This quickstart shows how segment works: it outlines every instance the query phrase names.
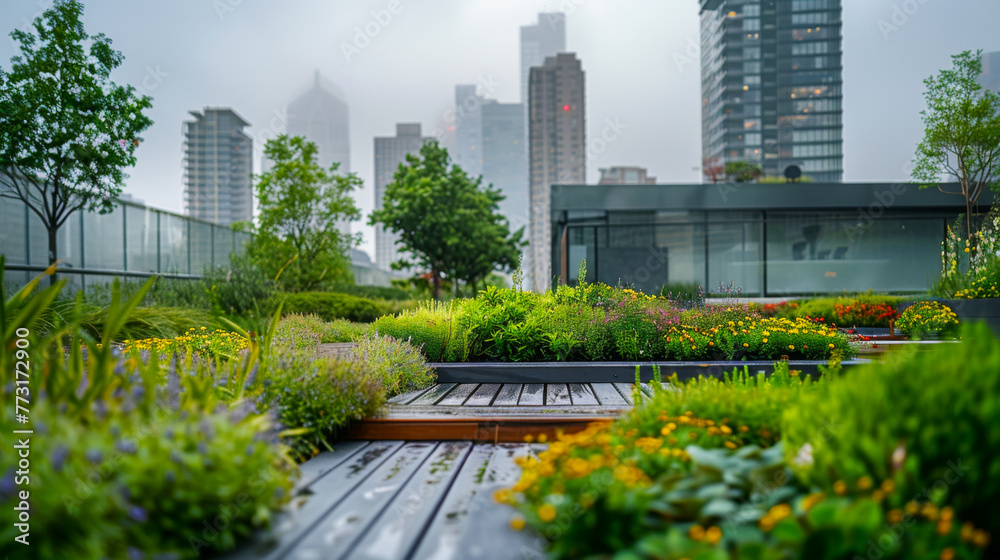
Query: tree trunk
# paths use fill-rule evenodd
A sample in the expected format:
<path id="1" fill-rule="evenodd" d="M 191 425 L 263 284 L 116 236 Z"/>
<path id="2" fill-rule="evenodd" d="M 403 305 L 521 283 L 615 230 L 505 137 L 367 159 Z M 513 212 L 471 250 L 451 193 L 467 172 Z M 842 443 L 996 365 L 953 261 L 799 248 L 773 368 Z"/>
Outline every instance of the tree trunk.
<path id="1" fill-rule="evenodd" d="M 433 296 L 433 300 L 439 300 L 441 296 L 441 281 L 440 276 L 438 271 L 432 269 L 431 274 L 432 274 Z"/>
<path id="2" fill-rule="evenodd" d="M 53 228 L 47 228 L 48 244 L 48 263 L 50 267 L 55 264 L 57 260 L 57 228 Z M 57 282 L 57 274 L 51 274 L 49 281 L 50 286 Z"/>

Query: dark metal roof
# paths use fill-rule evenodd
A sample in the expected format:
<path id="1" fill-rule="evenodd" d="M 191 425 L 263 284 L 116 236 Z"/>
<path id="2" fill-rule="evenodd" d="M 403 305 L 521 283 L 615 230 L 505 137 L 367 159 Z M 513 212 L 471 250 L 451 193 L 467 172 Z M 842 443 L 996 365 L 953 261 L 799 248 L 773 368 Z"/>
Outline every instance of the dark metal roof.
<path id="1" fill-rule="evenodd" d="M 934 186 L 921 190 L 919 183 L 789 183 L 769 184 L 747 183 L 632 185 L 552 185 L 551 190 L 551 211 L 580 210 L 647 210 L 809 210 L 855 209 L 872 207 L 918 209 L 955 209 L 963 212 L 965 208 L 963 196 L 943 192 Z M 993 192 L 985 191 L 979 201 L 980 207 L 988 207 L 993 201 Z M 957 192 L 959 188 L 957 182 L 941 185 L 948 192 Z"/>

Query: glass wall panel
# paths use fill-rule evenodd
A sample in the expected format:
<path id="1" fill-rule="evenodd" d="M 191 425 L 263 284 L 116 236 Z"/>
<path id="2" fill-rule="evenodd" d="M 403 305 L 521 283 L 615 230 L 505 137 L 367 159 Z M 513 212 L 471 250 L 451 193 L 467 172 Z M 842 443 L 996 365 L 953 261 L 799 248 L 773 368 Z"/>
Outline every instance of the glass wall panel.
<path id="1" fill-rule="evenodd" d="M 87 213 L 84 218 L 84 245 L 86 249 L 85 264 L 87 268 L 114 270 L 123 270 L 124 264 L 124 239 L 123 224 L 124 208 L 119 205 L 113 212 L 106 214 Z"/>
<path id="2" fill-rule="evenodd" d="M 213 226 L 214 244 L 214 266 L 227 266 L 229 262 L 229 255 L 232 253 L 234 244 L 233 239 L 233 233 L 230 228 L 222 226 Z"/>
<path id="3" fill-rule="evenodd" d="M 763 227 L 760 221 L 709 222 L 709 281 L 706 291 L 720 292 L 719 285 L 732 286 L 737 289 L 742 289 L 742 295 L 760 295 L 762 286 L 763 272 L 762 235 Z"/>
<path id="4" fill-rule="evenodd" d="M 128 257 L 127 262 L 129 271 L 148 272 L 158 272 L 157 235 L 157 213 L 146 208 L 123 206 L 127 217 L 126 221 L 128 234 L 127 243 L 127 249 Z"/>
<path id="5" fill-rule="evenodd" d="M 188 267 L 188 251 L 187 220 L 179 216 L 170 215 L 163 213 L 160 218 L 160 230 L 161 272 L 187 274 L 191 272 Z"/>
<path id="6" fill-rule="evenodd" d="M 5 255 L 8 263 L 27 264 L 28 260 L 27 249 L 27 238 L 25 234 L 26 207 L 19 201 L 0 197 L 0 254 Z"/>
<path id="7" fill-rule="evenodd" d="M 28 224 L 29 264 L 36 265 L 48 265 L 48 249 L 47 232 L 42 223 L 40 218 L 33 212 L 29 211 L 27 216 Z"/>
<path id="8" fill-rule="evenodd" d="M 212 265 L 212 249 L 213 227 L 211 224 L 194 221 L 190 221 L 190 233 L 191 237 L 190 250 L 191 273 L 200 275 L 204 272 L 206 267 Z"/>
<path id="9" fill-rule="evenodd" d="M 876 291 L 926 291 L 940 272 L 940 249 L 944 220 L 921 218 L 885 218 L 861 223 L 856 216 L 820 216 L 812 214 L 769 215 L 767 227 L 767 284 L 769 294 L 798 294 Z"/>

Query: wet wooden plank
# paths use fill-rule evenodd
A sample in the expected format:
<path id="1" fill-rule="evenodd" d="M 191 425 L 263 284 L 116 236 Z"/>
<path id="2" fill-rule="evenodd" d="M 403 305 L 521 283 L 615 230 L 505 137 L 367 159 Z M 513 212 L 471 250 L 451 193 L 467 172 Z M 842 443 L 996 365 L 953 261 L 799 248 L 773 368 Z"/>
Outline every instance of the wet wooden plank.
<path id="1" fill-rule="evenodd" d="M 473 446 L 471 442 L 442 442 L 379 517 L 371 528 L 349 554 L 352 560 L 394 560 L 408 557 L 432 521 L 432 517 L 447 494 Z"/>
<path id="2" fill-rule="evenodd" d="M 518 404 L 524 406 L 539 406 L 544 404 L 544 392 L 545 388 L 544 384 L 525 384 L 519 400 Z"/>
<path id="3" fill-rule="evenodd" d="M 301 497 L 295 498 L 291 509 L 278 515 L 270 531 L 255 534 L 254 539 L 226 558 L 233 560 L 274 560 L 285 558 L 285 554 L 299 542 L 302 537 L 319 524 L 324 517 L 339 506 L 351 492 L 385 464 L 403 445 L 403 441 L 381 441 L 371 443 L 304 490 Z"/>
<path id="4" fill-rule="evenodd" d="M 464 404 L 464 406 L 490 406 L 493 400 L 500 388 L 501 384 L 489 384 L 485 383 L 480 385 Z"/>
<path id="5" fill-rule="evenodd" d="M 600 404 L 589 384 L 578 384 L 572 383 L 568 385 L 571 400 L 573 405 L 593 405 L 595 406 Z"/>
<path id="6" fill-rule="evenodd" d="M 362 440 L 358 441 L 344 441 L 335 443 L 333 451 L 325 451 L 310 459 L 299 466 L 300 475 L 292 494 L 309 486 L 321 477 L 327 474 L 341 464 L 348 460 L 366 446 L 370 442 Z"/>
<path id="7" fill-rule="evenodd" d="M 434 405 L 459 384 L 455 383 L 441 383 L 433 386 L 423 395 L 410 403 L 410 405 Z"/>
<path id="8" fill-rule="evenodd" d="M 492 406 L 517 406 L 523 385 L 522 384 L 504 384 L 501 388 Z"/>
<path id="9" fill-rule="evenodd" d="M 440 558 L 460 559 L 509 560 L 535 557 L 533 544 L 537 543 L 547 547 L 547 543 L 541 541 L 529 530 L 515 532 L 509 526 L 509 522 L 516 512 L 513 508 L 495 503 L 492 498 L 493 491 L 502 488 L 510 488 L 520 479 L 521 469 L 514 462 L 516 457 L 536 454 L 548 446 L 521 444 L 502 444 L 492 458 L 483 478 L 481 491 L 474 497 L 469 507 L 470 515 L 452 556 Z"/>
<path id="10" fill-rule="evenodd" d="M 454 388 L 446 397 L 437 403 L 440 406 L 459 406 L 463 404 L 469 396 L 473 394 L 479 385 L 474 383 L 466 384 L 463 383 Z"/>
<path id="11" fill-rule="evenodd" d="M 629 383 L 613 383 L 614 388 L 615 388 L 627 403 L 629 406 L 634 405 L 633 399 L 633 395 L 632 390 L 633 384 Z"/>
<path id="12" fill-rule="evenodd" d="M 437 446 L 433 443 L 412 442 L 405 444 L 358 486 L 332 511 L 303 536 L 285 558 L 289 560 L 314 560 L 322 558 L 344 558 L 378 518 L 388 504 L 395 498 Z"/>
<path id="13" fill-rule="evenodd" d="M 469 522 L 475 523 L 476 519 L 469 507 L 475 497 L 482 489 L 482 483 L 492 458 L 499 447 L 487 444 L 475 446 L 462 466 L 441 506 L 427 528 L 412 557 L 415 560 L 461 560 L 457 555 L 457 547 L 465 528 Z"/>
<path id="14" fill-rule="evenodd" d="M 604 406 L 619 406 L 624 407 L 629 405 L 629 404 L 612 384 L 608 383 L 593 383 L 591 386 L 600 404 Z"/>
<path id="15" fill-rule="evenodd" d="M 404 405 L 412 402 L 424 394 L 431 390 L 435 386 L 432 386 L 427 388 L 401 394 L 395 396 L 386 401 L 391 404 L 397 404 Z"/>
<path id="16" fill-rule="evenodd" d="M 545 406 L 562 406 L 571 405 L 570 393 L 567 384 L 563 383 L 551 383 L 546 385 Z"/>

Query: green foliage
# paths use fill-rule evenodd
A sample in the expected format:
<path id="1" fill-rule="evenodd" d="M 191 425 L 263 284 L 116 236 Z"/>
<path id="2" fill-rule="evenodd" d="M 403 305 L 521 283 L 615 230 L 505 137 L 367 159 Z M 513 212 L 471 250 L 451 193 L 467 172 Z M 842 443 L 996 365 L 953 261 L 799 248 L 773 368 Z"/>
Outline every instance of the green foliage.
<path id="1" fill-rule="evenodd" d="M 275 333 L 274 342 L 280 346 L 294 348 L 314 348 L 321 343 L 321 334 L 326 323 L 318 315 L 311 315 L 292 313 L 283 317 L 278 324 Z"/>
<path id="2" fill-rule="evenodd" d="M 508 288 L 488 287 L 475 299 L 428 313 L 414 313 L 378 320 L 376 330 L 421 346 L 430 360 L 461 361 L 543 361 L 777 359 L 782 357 L 825 360 L 835 355 L 850 357 L 855 353 L 844 336 L 827 327 L 804 320 L 765 319 L 745 306 L 707 306 L 684 310 L 669 300 L 642 295 L 630 289 L 614 289 L 602 284 L 584 284 L 576 287 L 560 286 L 555 292 L 541 295 Z"/>
<path id="3" fill-rule="evenodd" d="M 261 265 L 268 278 L 276 278 L 281 290 L 292 292 L 321 290 L 338 283 L 354 283 L 347 251 L 358 240 L 344 237 L 337 228 L 338 221 L 356 219 L 360 214 L 349 193 L 363 185 L 355 174 L 339 175 L 336 163 L 324 170 L 317 162 L 316 145 L 300 137 L 279 136 L 267 141 L 264 152 L 274 164 L 269 171 L 258 177 L 255 188 L 260 211 L 256 225 L 242 224 L 255 234 L 248 248 L 249 255 Z"/>
<path id="4" fill-rule="evenodd" d="M 759 164 L 742 161 L 730 161 L 725 163 L 725 174 L 728 179 L 737 183 L 750 182 L 757 180 L 764 175 L 762 169 Z"/>
<path id="5" fill-rule="evenodd" d="M 371 373 L 371 366 L 356 360 L 316 359 L 302 353 L 286 352 L 276 359 L 269 378 L 264 387 L 261 400 L 277 411 L 281 423 L 290 429 L 286 434 L 293 455 L 300 459 L 306 459 L 314 455 L 322 448 L 330 448 L 328 442 L 351 423 L 377 414 L 385 404 L 385 394 L 379 378 Z"/>
<path id="6" fill-rule="evenodd" d="M 336 319 L 324 324 L 320 332 L 321 343 L 342 343 L 355 341 L 362 337 L 374 332 L 374 323 L 357 323 L 349 321 L 345 319 Z"/>
<path id="7" fill-rule="evenodd" d="M 404 341 L 376 333 L 370 336 L 359 338 L 351 349 L 352 358 L 371 367 L 376 378 L 380 380 L 387 397 L 428 387 L 435 382 L 436 376 L 425 360 L 419 349 Z"/>
<path id="8" fill-rule="evenodd" d="M 696 304 L 704 303 L 705 295 L 702 287 L 695 283 L 670 283 L 664 285 L 659 292 L 659 296 L 679 303 Z"/>
<path id="9" fill-rule="evenodd" d="M 419 306 L 415 309 L 404 312 L 397 316 L 384 316 L 375 321 L 371 328 L 373 332 L 406 341 L 421 350 L 428 360 L 435 362 L 446 361 L 446 353 L 452 346 L 459 348 L 459 361 L 465 355 L 461 337 L 455 337 L 452 315 L 453 305 L 438 303 L 427 303 Z"/>
<path id="10" fill-rule="evenodd" d="M 1000 205 L 993 205 L 988 213 L 982 218 L 978 232 L 968 238 L 958 234 L 963 228 L 961 216 L 948 230 L 942 245 L 942 275 L 931 292 L 940 297 L 963 299 L 996 298 L 1000 297 Z"/>
<path id="11" fill-rule="evenodd" d="M 832 297 L 823 297 L 784 303 L 779 306 L 770 306 L 776 316 L 790 319 L 803 318 L 844 327 L 889 327 L 889 320 L 895 320 L 897 316 L 896 308 L 904 299 L 900 297 L 877 294 L 870 291 L 865 293 Z"/>
<path id="12" fill-rule="evenodd" d="M 259 266 L 247 255 L 232 254 L 229 267 L 208 267 L 200 283 L 207 289 L 213 312 L 218 315 L 247 316 L 257 313 L 267 315 L 273 311 L 273 306 L 268 304 L 275 294 L 274 281 L 269 278 L 263 269 Z"/>
<path id="13" fill-rule="evenodd" d="M 927 109 L 921 112 L 925 130 L 924 137 L 917 149 L 912 174 L 914 180 L 922 183 L 921 188 L 935 186 L 944 191 L 939 179 L 943 176 L 956 177 L 960 187 L 952 193 L 962 196 L 966 204 L 966 231 L 972 244 L 975 239 L 976 227 L 973 211 L 982 192 L 987 189 L 997 189 L 997 177 L 1000 173 L 1000 152 L 996 148 L 1000 143 L 1000 94 L 982 87 L 980 80 L 982 73 L 982 51 L 965 51 L 951 57 L 954 66 L 924 80 Z"/>
<path id="14" fill-rule="evenodd" d="M 27 555 L 39 558 L 90 558 L 123 557 L 140 553 L 174 553 L 187 559 L 200 552 L 224 550 L 269 521 L 272 512 L 288 499 L 292 470 L 276 442 L 270 419 L 243 398 L 255 353 L 240 361 L 160 361 L 154 353 L 145 364 L 122 354 L 112 346 L 152 283 L 152 279 L 124 301 L 117 286 L 113 286 L 102 332 L 97 340 L 80 327 L 77 316 L 53 314 L 50 307 L 63 283 L 36 293 L 39 277 L 4 302 L 0 326 L 10 349 L 19 329 L 29 329 L 25 354 L 0 352 L 0 402 L 4 403 L 0 426 L 5 432 L 28 427 L 34 430 L 31 473 L 32 535 L 59 535 L 58 539 L 33 539 Z M 17 503 L 13 493 L 17 454 L 0 454 L 0 506 L 10 510 Z M 29 426 L 14 422 L 14 392 L 31 400 Z M 189 538 L 204 538 L 204 520 L 228 517 L 212 542 L 199 542 L 194 550 Z M 11 524 L 0 530 L 0 552 L 7 552 L 17 531 Z M 32 367 L 28 376 L 16 376 L 12 360 L 27 361 Z M 57 318 L 54 323 L 40 324 L 46 313 Z M 29 380 L 27 385 L 15 385 L 16 377 Z"/>
<path id="15" fill-rule="evenodd" d="M 358 285 L 348 284 L 336 284 L 330 287 L 330 291 L 340 293 L 376 300 L 407 301 L 415 298 L 413 291 L 396 286 L 387 287 L 381 286 Z"/>
<path id="16" fill-rule="evenodd" d="M 917 338 L 927 335 L 935 336 L 951 334 L 957 330 L 959 323 L 957 315 L 948 307 L 938 302 L 926 301 L 912 304 L 902 313 L 895 324 L 903 333 Z"/>
<path id="17" fill-rule="evenodd" d="M 429 271 L 435 300 L 440 298 L 442 276 L 462 281 L 474 287 L 496 269 L 512 270 L 517 264 L 524 228 L 511 234 L 507 220 L 498 212 L 498 204 L 504 198 L 498 189 L 481 185 L 481 178 L 472 179 L 458 166 L 450 165 L 448 152 L 434 141 L 422 145 L 419 156 L 408 155 L 405 164 L 401 164 L 392 182 L 387 185 L 381 208 L 371 214 L 369 225 L 379 225 L 400 236 L 397 244 L 407 257 L 393 264 L 400 268 L 416 268 Z"/>
<path id="18" fill-rule="evenodd" d="M 181 307 L 158 307 L 138 307 L 132 311 L 118 332 L 119 341 L 127 339 L 134 340 L 153 338 L 173 338 L 183 334 L 193 327 L 212 326 L 216 324 L 211 314 L 205 311 Z M 85 313 L 77 314 L 77 319 L 82 329 L 95 338 L 100 338 L 105 331 L 109 314 L 107 308 L 97 308 L 87 305 Z M 56 310 L 62 314 L 73 313 L 73 309 L 61 304 Z"/>
<path id="19" fill-rule="evenodd" d="M 10 72 L 0 70 L 0 196 L 21 200 L 39 217 L 48 234 L 49 264 L 57 260 L 56 233 L 74 211 L 83 209 L 105 213 L 113 210 L 126 177 L 123 169 L 136 164 L 135 152 L 141 140 L 139 135 L 153 123 L 145 113 L 153 103 L 148 95 L 137 95 L 134 87 L 116 85 L 109 76 L 124 60 L 121 53 L 111 48 L 111 40 L 102 34 L 88 35 L 82 24 L 83 4 L 75 0 L 57 0 L 33 22 L 33 32 L 15 29 L 10 36 L 19 46 L 20 53 L 12 58 Z"/>
<path id="20" fill-rule="evenodd" d="M 392 312 L 397 304 L 377 302 L 369 299 L 339 293 L 323 292 L 300 292 L 284 295 L 284 308 L 285 313 L 315 314 L 326 321 L 332 321 L 336 319 L 347 319 L 354 322 L 371 322 L 382 316 Z"/>
<path id="21" fill-rule="evenodd" d="M 996 413 L 1000 406 L 1000 344 L 984 324 L 964 326 L 961 344 L 948 344 L 924 351 L 906 351 L 890 354 L 886 364 L 873 364 L 849 370 L 843 377 L 824 384 L 789 407 L 783 418 L 786 449 L 797 473 L 805 482 L 831 491 L 839 481 L 849 493 L 856 493 L 862 476 L 874 481 L 894 480 L 899 499 L 953 506 L 956 515 L 996 534 L 1000 526 L 994 507 L 1000 496 L 1000 433 L 995 429 Z"/>

